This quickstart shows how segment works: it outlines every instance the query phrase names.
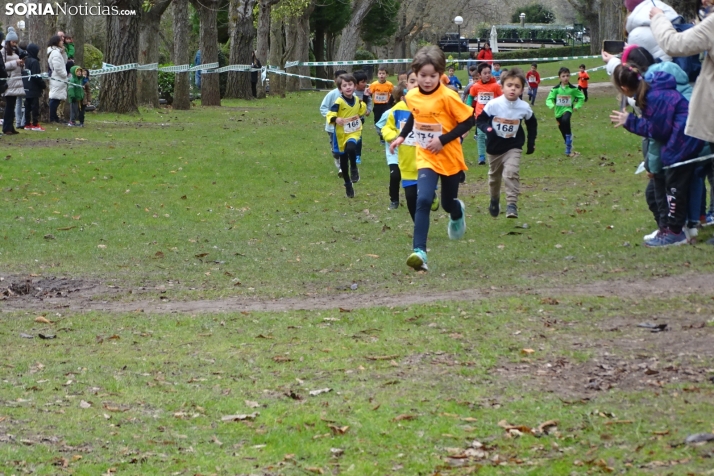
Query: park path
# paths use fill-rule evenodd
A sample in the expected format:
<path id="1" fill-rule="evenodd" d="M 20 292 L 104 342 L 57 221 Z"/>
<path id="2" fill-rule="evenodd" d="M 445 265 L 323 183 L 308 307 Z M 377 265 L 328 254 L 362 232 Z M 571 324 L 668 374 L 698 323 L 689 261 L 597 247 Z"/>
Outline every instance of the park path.
<path id="1" fill-rule="evenodd" d="M 471 301 L 510 296 L 539 296 L 555 298 L 561 297 L 590 296 L 629 298 L 666 298 L 681 295 L 711 295 L 714 300 L 714 274 L 690 274 L 646 279 L 630 279 L 603 281 L 577 285 L 566 285 L 550 287 L 493 287 L 437 292 L 421 292 L 417 294 L 344 293 L 311 297 L 272 299 L 238 297 L 218 299 L 175 301 L 158 297 L 147 299 L 135 294 L 138 299 L 130 301 L 120 301 L 121 296 L 129 293 L 128 289 L 107 288 L 100 284 L 91 284 L 64 297 L 38 298 L 29 296 L 16 296 L 0 301 L 0 308 L 3 312 L 24 311 L 50 311 L 59 310 L 77 312 L 95 311 L 106 312 L 184 313 L 261 312 L 276 312 L 302 310 L 335 310 L 346 307 L 353 309 L 377 307 L 401 306 L 449 301 Z M 113 300 L 105 300 L 107 295 L 114 296 Z"/>

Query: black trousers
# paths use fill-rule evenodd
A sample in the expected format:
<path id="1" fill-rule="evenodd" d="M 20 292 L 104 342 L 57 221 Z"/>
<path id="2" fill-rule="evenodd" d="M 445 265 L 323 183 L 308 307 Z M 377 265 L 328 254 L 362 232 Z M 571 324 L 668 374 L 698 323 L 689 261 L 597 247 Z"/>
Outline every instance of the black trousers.
<path id="1" fill-rule="evenodd" d="M 26 124 L 30 124 L 34 126 L 37 126 L 39 122 L 39 98 L 29 98 L 29 97 L 25 99 L 25 112 Z"/>
<path id="2" fill-rule="evenodd" d="M 676 233 L 680 233 L 687 220 L 689 188 L 690 183 L 695 164 L 691 164 L 665 170 L 661 173 L 654 176 L 655 192 L 655 198 L 657 202 L 660 215 L 660 226 L 664 226 Z"/>
<path id="3" fill-rule="evenodd" d="M 587 102 L 588 98 L 588 88 L 583 88 L 579 86 L 578 85 L 578 89 L 583 92 L 585 98 L 585 102 Z"/>
<path id="4" fill-rule="evenodd" d="M 564 139 L 565 139 L 567 135 L 571 135 L 571 116 L 572 116 L 571 112 L 566 112 L 559 118 L 557 120 L 561 133 Z"/>
<path id="5" fill-rule="evenodd" d="M 350 170 L 357 167 L 356 161 L 357 151 L 357 143 L 349 141 L 345 146 L 344 152 L 340 156 L 340 164 L 345 184 L 351 184 Z"/>
<path id="6" fill-rule="evenodd" d="M 417 203 L 417 184 L 405 187 L 404 190 L 407 206 L 409 212 L 414 223 Z"/>
<path id="7" fill-rule="evenodd" d="M 667 203 L 666 196 L 660 192 L 660 196 L 657 195 L 656 190 L 655 180 L 654 178 L 649 181 L 645 191 L 645 196 L 648 207 L 652 213 L 655 221 L 660 228 L 666 226 L 664 219 L 667 213 Z"/>
<path id="8" fill-rule="evenodd" d="M 15 109 L 17 100 L 17 96 L 6 96 L 5 99 L 6 104 L 3 119 L 3 125 L 2 129 L 3 133 L 10 132 L 14 130 L 15 118 Z"/>
<path id="9" fill-rule="evenodd" d="M 390 201 L 395 202 L 399 202 L 399 192 L 401 181 L 401 174 L 398 164 L 389 164 L 390 173 L 389 192 Z"/>
<path id="10" fill-rule="evenodd" d="M 257 98 L 257 82 L 251 82 L 251 84 L 252 94 L 254 98 Z"/>
<path id="11" fill-rule="evenodd" d="M 57 99 L 50 99 L 49 101 L 50 115 L 50 122 L 60 122 L 60 120 L 57 113 L 58 108 L 60 104 L 61 100 Z"/>

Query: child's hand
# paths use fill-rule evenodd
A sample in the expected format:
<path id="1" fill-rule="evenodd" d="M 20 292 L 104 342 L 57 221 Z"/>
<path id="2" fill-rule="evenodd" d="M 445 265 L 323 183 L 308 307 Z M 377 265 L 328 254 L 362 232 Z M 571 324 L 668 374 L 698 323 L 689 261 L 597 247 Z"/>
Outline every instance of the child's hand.
<path id="1" fill-rule="evenodd" d="M 605 63 L 609 63 L 609 61 L 615 56 L 603 50 L 601 53 L 602 58 Z"/>
<path id="2" fill-rule="evenodd" d="M 438 137 L 434 137 L 427 146 L 426 149 L 435 154 L 440 152 L 443 148 L 443 146 L 440 141 Z"/>
<path id="3" fill-rule="evenodd" d="M 363 95 L 368 97 L 371 96 L 371 92 L 368 86 L 364 91 Z"/>
<path id="4" fill-rule="evenodd" d="M 338 125 L 344 125 L 345 123 L 345 119 L 340 117 L 338 117 L 337 119 L 336 117 L 335 123 Z"/>
<path id="5" fill-rule="evenodd" d="M 390 153 L 394 155 L 396 148 L 404 142 L 404 138 L 400 136 L 391 143 L 389 147 Z"/>
<path id="6" fill-rule="evenodd" d="M 615 123 L 615 127 L 624 126 L 630 114 L 624 111 L 617 111 L 613 110 L 610 116 L 611 122 Z"/>
<path id="7" fill-rule="evenodd" d="M 654 178 L 654 174 L 650 172 L 646 172 L 646 174 L 649 179 L 653 179 Z"/>

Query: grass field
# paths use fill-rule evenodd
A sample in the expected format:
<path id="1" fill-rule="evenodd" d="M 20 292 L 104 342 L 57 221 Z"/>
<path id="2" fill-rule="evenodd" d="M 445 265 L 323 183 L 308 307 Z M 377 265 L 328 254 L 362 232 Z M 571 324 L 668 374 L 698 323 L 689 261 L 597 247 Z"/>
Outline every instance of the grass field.
<path id="1" fill-rule="evenodd" d="M 374 475 L 547 474 L 712 474 L 713 446 L 683 444 L 688 434 L 713 432 L 714 309 L 712 249 L 706 244 L 655 250 L 641 246 L 642 236 L 655 226 L 644 200 L 645 178 L 632 174 L 640 161 L 639 139 L 609 124 L 608 112 L 617 105 L 610 90 L 598 90 L 573 121 L 577 158 L 564 158 L 562 139 L 542 96 L 534 110 L 540 122 L 536 153 L 522 160 L 519 220 L 489 217 L 486 168 L 477 166 L 475 140 L 463 142 L 470 168 L 460 194 L 466 204 L 468 229 L 464 241 L 448 241 L 444 211 L 432 214 L 429 273 L 415 273 L 404 264 L 411 247 L 412 224 L 405 206 L 388 212 L 388 167 L 369 118 L 356 198 L 349 201 L 335 172 L 318 108 L 323 93 L 307 92 L 257 102 L 227 101 L 223 107 L 187 111 L 143 110 L 138 116 L 89 115 L 84 129 L 57 128 L 0 138 L 0 263 L 2 374 L 0 389 L 0 474 L 210 474 L 273 475 L 334 474 Z M 55 277 L 97 285 L 96 291 L 46 290 L 18 293 L 22 283 Z M 235 298 L 225 312 L 165 311 L 161 303 L 209 302 Z M 255 303 L 284 306 L 284 311 L 255 312 L 240 306 Z M 638 323 L 667 324 L 667 332 L 653 333 Z"/>

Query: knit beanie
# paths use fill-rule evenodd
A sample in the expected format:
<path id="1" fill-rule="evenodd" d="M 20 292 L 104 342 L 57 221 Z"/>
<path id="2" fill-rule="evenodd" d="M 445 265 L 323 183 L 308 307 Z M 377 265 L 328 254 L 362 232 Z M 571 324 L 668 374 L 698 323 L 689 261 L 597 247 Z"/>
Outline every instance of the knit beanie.
<path id="1" fill-rule="evenodd" d="M 625 0 L 624 3 L 626 8 L 628 12 L 632 12 L 638 5 L 644 1 L 645 0 Z"/>
<path id="2" fill-rule="evenodd" d="M 13 27 L 8 27 L 8 30 L 5 41 L 18 41 L 19 39 Z"/>

